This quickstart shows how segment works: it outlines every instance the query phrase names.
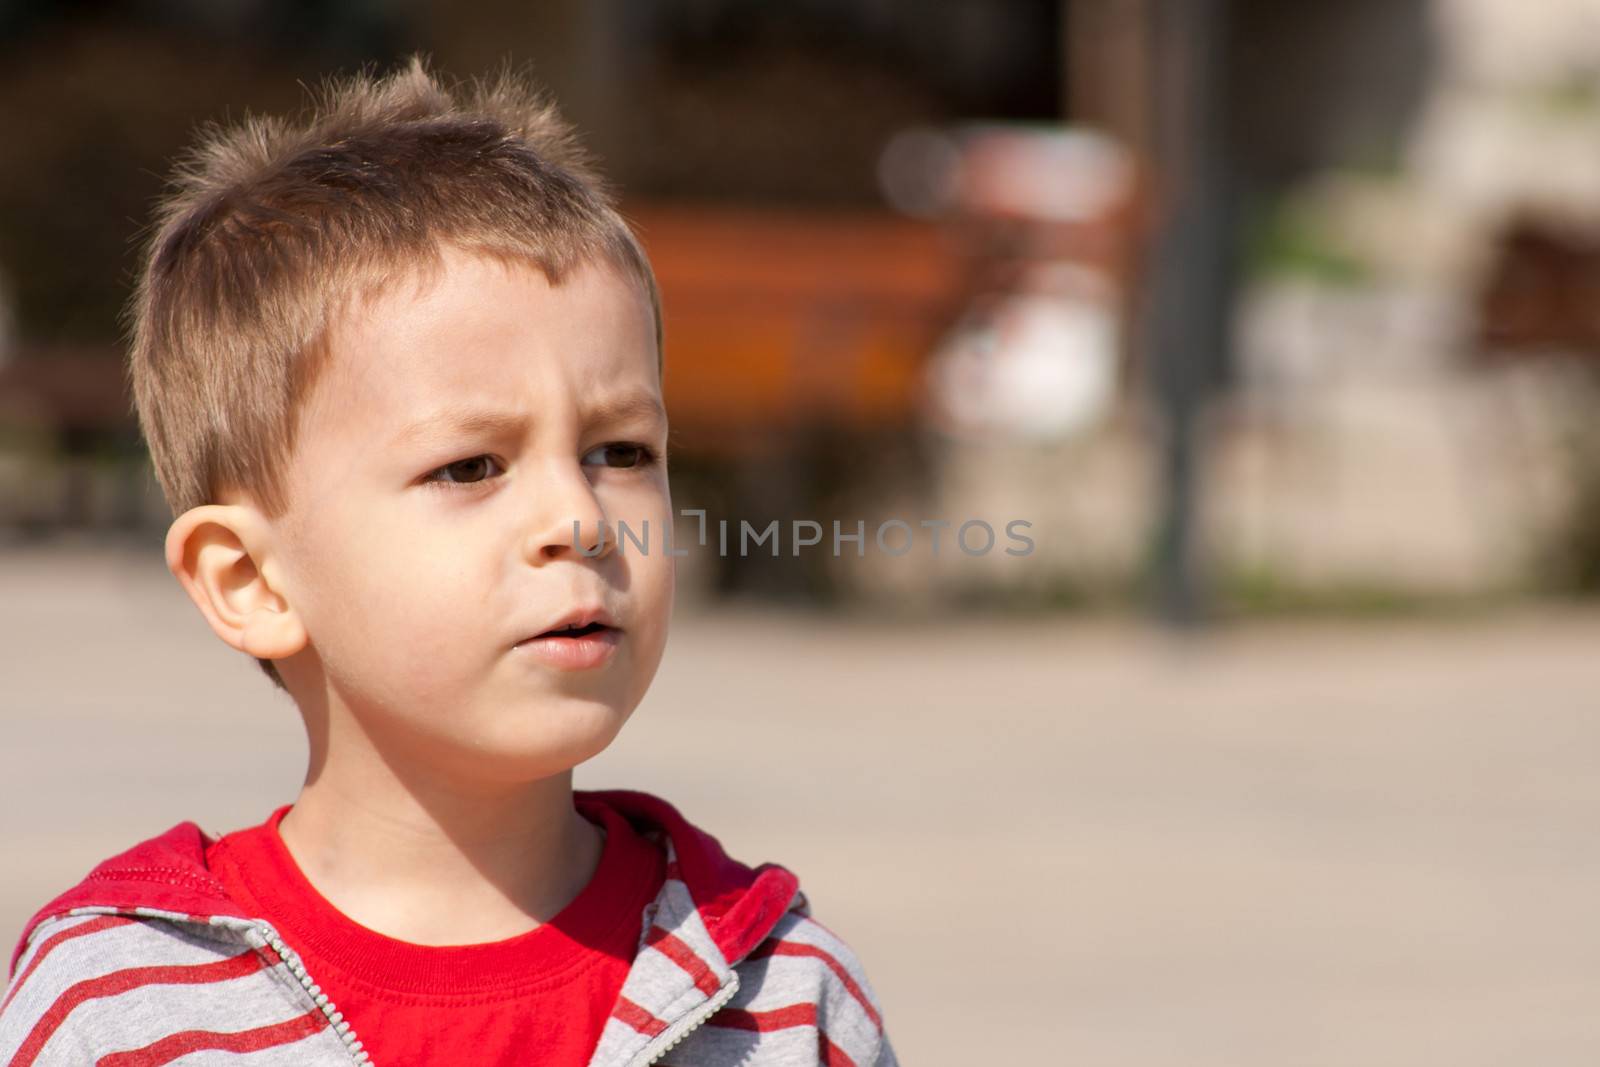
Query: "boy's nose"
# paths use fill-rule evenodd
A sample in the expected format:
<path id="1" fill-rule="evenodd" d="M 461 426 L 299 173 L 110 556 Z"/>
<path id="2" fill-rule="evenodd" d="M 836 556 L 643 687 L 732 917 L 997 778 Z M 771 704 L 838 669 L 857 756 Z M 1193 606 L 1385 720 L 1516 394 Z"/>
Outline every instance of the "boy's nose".
<path id="1" fill-rule="evenodd" d="M 534 491 L 533 518 L 525 553 L 531 562 L 538 563 L 562 558 L 593 559 L 605 556 L 613 550 L 615 536 L 607 524 L 604 511 L 580 465 L 575 463 L 560 470 L 553 469 Z"/>

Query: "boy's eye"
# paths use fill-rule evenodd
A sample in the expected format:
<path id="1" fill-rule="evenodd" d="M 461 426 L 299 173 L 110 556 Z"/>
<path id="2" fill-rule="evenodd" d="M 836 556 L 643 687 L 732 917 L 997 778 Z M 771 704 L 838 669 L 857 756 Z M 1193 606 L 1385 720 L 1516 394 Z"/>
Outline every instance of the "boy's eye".
<path id="1" fill-rule="evenodd" d="M 459 460 L 436 469 L 427 476 L 426 481 L 438 484 L 470 484 L 480 482 L 488 476 L 487 468 L 498 465 L 493 458 L 487 455 L 481 455 Z"/>
<path id="2" fill-rule="evenodd" d="M 655 456 L 647 446 L 625 442 L 614 442 L 597 447 L 583 458 L 584 464 L 594 464 L 617 468 L 630 468 L 648 465 Z"/>

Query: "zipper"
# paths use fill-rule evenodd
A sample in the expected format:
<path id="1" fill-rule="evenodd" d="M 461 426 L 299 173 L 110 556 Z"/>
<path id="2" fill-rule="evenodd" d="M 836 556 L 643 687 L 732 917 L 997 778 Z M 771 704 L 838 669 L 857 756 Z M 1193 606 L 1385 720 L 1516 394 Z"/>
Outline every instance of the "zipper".
<path id="1" fill-rule="evenodd" d="M 327 1018 L 333 1029 L 339 1036 L 356 1064 L 371 1065 L 370 1056 L 364 1049 L 353 1028 L 345 1019 L 334 1003 L 312 979 L 299 955 L 282 940 L 271 926 L 263 924 L 257 926 L 257 930 L 263 935 L 268 945 L 281 957 L 288 968 Z"/>
<path id="2" fill-rule="evenodd" d="M 708 1019 L 724 1006 L 735 994 L 739 987 L 739 978 L 737 972 L 732 972 L 728 983 L 703 1006 L 690 1024 L 682 1029 L 679 1033 L 637 1067 L 649 1067 L 657 1062 L 679 1044 Z"/>

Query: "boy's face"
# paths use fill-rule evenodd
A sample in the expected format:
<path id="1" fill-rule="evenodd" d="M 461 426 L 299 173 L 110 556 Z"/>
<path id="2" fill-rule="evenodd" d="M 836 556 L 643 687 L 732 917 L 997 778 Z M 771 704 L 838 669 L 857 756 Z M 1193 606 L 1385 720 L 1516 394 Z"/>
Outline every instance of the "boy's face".
<path id="1" fill-rule="evenodd" d="M 673 563 L 660 539 L 671 512 L 664 453 L 667 433 L 651 310 L 639 287 L 605 263 L 577 266 L 555 287 L 534 266 L 508 263 L 446 247 L 443 270 L 426 283 L 404 278 L 343 317 L 331 337 L 333 362 L 306 402 L 290 476 L 291 510 L 280 520 L 289 599 L 305 626 L 309 647 L 277 664 L 292 692 L 307 684 L 347 710 L 376 750 L 487 780 L 524 780 L 562 771 L 604 749 L 642 698 L 662 656 L 673 592 Z M 547 638 L 526 642 L 588 608 L 600 610 L 617 631 L 597 639 Z M 640 532 L 648 519 L 649 551 L 617 547 L 616 523 Z M 484 425 L 450 423 L 477 413 L 504 418 Z M 605 548 L 592 557 L 598 528 L 607 523 Z"/>

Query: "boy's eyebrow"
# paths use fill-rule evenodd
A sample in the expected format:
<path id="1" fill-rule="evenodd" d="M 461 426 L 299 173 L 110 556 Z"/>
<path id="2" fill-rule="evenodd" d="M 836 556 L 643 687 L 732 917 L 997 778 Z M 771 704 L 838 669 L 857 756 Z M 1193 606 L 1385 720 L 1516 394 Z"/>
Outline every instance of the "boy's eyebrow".
<path id="1" fill-rule="evenodd" d="M 498 411 L 459 407 L 447 407 L 434 412 L 402 428 L 392 439 L 392 446 L 452 435 L 492 434 L 519 428 L 525 420 L 521 414 L 510 411 Z"/>
<path id="2" fill-rule="evenodd" d="M 653 393 L 639 392 L 606 399 L 588 410 L 590 420 L 596 422 L 620 421 L 632 417 L 642 417 L 666 423 L 667 416 L 661 399 Z"/>
<path id="3" fill-rule="evenodd" d="M 525 426 L 525 415 L 516 411 L 454 406 L 442 408 L 402 428 L 391 441 L 395 446 L 431 438 L 453 435 L 497 434 L 516 430 Z M 641 416 L 665 422 L 666 414 L 660 398 L 648 393 L 636 393 L 607 399 L 597 404 L 587 412 L 590 421 L 606 422 Z"/>

